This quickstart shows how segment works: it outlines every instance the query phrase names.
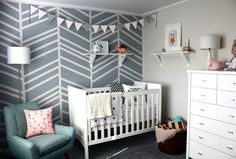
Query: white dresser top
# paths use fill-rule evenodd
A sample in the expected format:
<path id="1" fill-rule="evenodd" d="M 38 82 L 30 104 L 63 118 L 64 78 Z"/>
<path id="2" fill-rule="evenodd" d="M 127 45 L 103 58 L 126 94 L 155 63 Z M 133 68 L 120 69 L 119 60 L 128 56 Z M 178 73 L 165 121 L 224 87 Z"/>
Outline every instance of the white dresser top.
<path id="1" fill-rule="evenodd" d="M 187 70 L 188 73 L 200 73 L 215 74 L 230 74 L 228 75 L 232 74 L 235 75 L 236 73 L 236 71 L 212 71 L 205 69 L 206 70 L 202 69 L 200 70 Z"/>

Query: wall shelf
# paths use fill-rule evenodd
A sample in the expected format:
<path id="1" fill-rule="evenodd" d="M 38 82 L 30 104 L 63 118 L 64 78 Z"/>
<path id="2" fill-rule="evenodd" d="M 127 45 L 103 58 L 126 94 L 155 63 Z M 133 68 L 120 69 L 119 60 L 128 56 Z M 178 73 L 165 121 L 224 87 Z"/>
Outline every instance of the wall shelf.
<path id="1" fill-rule="evenodd" d="M 191 66 L 190 65 L 190 56 L 192 52 L 190 51 L 170 51 L 166 52 L 160 52 L 150 53 L 150 55 L 153 55 L 157 60 L 160 64 L 161 67 L 163 64 L 163 60 L 164 62 L 163 57 L 166 56 L 170 56 L 168 55 L 172 56 L 172 55 L 174 56 L 181 55 L 186 62 L 187 63 L 187 67 Z"/>
<path id="2" fill-rule="evenodd" d="M 118 58 L 119 67 L 122 67 L 124 61 L 126 57 L 126 56 L 131 55 L 133 54 L 129 53 L 125 54 L 115 53 L 85 53 L 86 56 L 89 56 L 90 60 L 90 67 L 93 67 L 93 64 L 96 58 L 96 56 L 100 55 L 105 56 L 118 56 L 119 60 Z"/>

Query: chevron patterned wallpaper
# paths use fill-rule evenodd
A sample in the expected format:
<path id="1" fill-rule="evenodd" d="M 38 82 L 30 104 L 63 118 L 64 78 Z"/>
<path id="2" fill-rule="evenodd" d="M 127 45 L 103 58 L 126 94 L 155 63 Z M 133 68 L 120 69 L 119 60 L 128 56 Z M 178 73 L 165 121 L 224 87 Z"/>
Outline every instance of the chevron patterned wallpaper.
<path id="1" fill-rule="evenodd" d="M 29 5 L 9 2 L 0 2 L 0 149 L 6 145 L 5 138 L 5 130 L 3 108 L 4 106 L 21 103 L 19 99 L 19 90 L 21 87 L 21 82 L 18 78 L 19 66 L 7 64 L 7 46 L 28 46 L 31 50 L 31 63 L 24 66 L 24 73 L 26 96 L 26 101 L 37 101 L 42 108 L 51 106 L 54 108 L 53 117 L 54 122 L 58 123 L 69 124 L 67 86 L 72 85 L 82 88 L 99 87 L 107 86 L 110 82 L 132 83 L 133 80 L 142 80 L 142 29 L 140 25 L 135 30 L 132 26 L 130 32 L 118 24 L 138 20 L 140 17 L 88 10 L 51 7 L 45 6 L 36 6 L 51 13 L 64 18 L 86 23 L 103 25 L 112 24 L 119 25 L 113 34 L 110 30 L 104 33 L 101 28 L 96 34 L 92 30 L 86 31 L 83 27 L 77 32 L 74 26 L 67 30 L 65 23 L 57 28 L 56 20 L 49 22 L 47 16 L 39 20 L 37 14 L 29 15 Z M 119 43 L 126 44 L 132 55 L 127 57 L 122 67 L 118 66 L 118 56 L 98 56 L 94 62 L 94 66 L 90 68 L 88 56 L 83 55 L 89 51 L 93 42 L 101 40 L 109 41 L 109 52 L 116 52 L 116 47 Z"/>

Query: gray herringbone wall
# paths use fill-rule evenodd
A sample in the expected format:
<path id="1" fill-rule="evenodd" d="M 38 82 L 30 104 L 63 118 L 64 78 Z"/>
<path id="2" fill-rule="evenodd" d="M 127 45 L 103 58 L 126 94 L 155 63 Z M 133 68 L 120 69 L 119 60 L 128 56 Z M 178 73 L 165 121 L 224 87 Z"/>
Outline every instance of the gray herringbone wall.
<path id="1" fill-rule="evenodd" d="M 83 27 L 77 32 L 74 25 L 68 30 L 65 24 L 57 28 L 56 20 L 49 22 L 47 16 L 39 20 L 37 14 L 29 15 L 29 5 L 9 2 L 0 2 L 0 94 L 0 145 L 5 146 L 5 130 L 3 108 L 4 106 L 19 103 L 19 88 L 21 88 L 21 83 L 18 78 L 18 72 L 19 66 L 7 64 L 7 46 L 28 46 L 31 50 L 31 63 L 24 66 L 25 70 L 23 78 L 25 79 L 26 101 L 37 101 L 41 107 L 54 107 L 53 118 L 54 122 L 61 122 L 65 124 L 69 122 L 68 108 L 67 85 L 73 85 L 81 88 L 100 87 L 105 86 L 112 82 L 130 83 L 134 80 L 142 80 L 142 29 L 140 25 L 135 30 L 132 26 L 130 31 L 124 28 L 120 27 L 113 33 L 109 30 L 104 33 L 101 29 L 96 33 L 90 30 L 86 31 Z M 57 8 L 45 6 L 36 6 L 48 12 L 67 19 L 90 24 L 117 24 L 129 22 L 140 19 L 139 17 L 87 10 L 63 8 Z M 100 56 L 96 58 L 93 68 L 90 68 L 88 57 L 83 55 L 89 51 L 92 43 L 98 40 L 104 40 L 109 41 L 109 48 L 110 52 L 116 52 L 116 44 L 123 43 L 127 45 L 132 55 L 127 57 L 122 67 L 118 66 L 118 56 Z"/>

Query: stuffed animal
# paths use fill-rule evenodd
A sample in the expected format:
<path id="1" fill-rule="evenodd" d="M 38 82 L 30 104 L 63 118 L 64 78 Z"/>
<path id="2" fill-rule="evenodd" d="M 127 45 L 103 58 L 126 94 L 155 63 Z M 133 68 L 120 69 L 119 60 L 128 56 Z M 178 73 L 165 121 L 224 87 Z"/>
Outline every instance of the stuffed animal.
<path id="1" fill-rule="evenodd" d="M 236 38 L 233 43 L 231 52 L 233 55 L 232 59 L 231 59 L 230 63 L 226 63 L 228 66 L 229 67 L 224 70 L 236 70 Z"/>
<path id="2" fill-rule="evenodd" d="M 103 48 L 101 44 L 98 44 L 97 42 L 93 44 L 91 52 L 94 53 L 100 53 L 100 48 Z"/>
<path id="3" fill-rule="evenodd" d="M 128 51 L 127 46 L 123 45 L 121 45 L 117 46 L 117 48 L 118 52 L 122 54 L 126 54 Z"/>

